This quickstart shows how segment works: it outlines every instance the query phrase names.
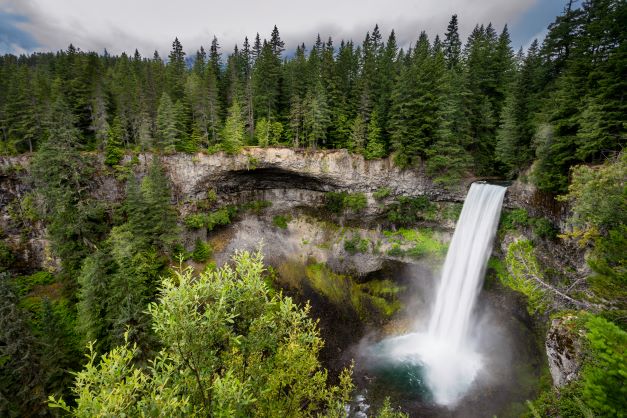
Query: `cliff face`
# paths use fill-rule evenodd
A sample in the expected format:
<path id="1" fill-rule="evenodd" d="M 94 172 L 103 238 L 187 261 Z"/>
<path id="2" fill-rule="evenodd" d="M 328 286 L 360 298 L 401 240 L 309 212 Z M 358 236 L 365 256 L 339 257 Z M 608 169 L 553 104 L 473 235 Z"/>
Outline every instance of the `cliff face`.
<path id="1" fill-rule="evenodd" d="M 217 154 L 177 154 L 160 156 L 171 182 L 174 200 L 183 216 L 195 210 L 197 202 L 207 198 L 210 193 L 215 192 L 219 204 L 240 203 L 252 200 L 271 200 L 274 211 L 287 211 L 298 206 L 318 207 L 323 204 L 325 193 L 331 191 L 363 192 L 368 200 L 368 208 L 356 215 L 365 220 L 380 215 L 383 210 L 381 202 L 375 201 L 372 194 L 383 187 L 389 190 L 391 200 L 395 195 L 426 196 L 433 202 L 463 202 L 470 183 L 478 179 L 466 178 L 453 188 L 444 188 L 434 183 L 425 173 L 422 167 L 411 169 L 401 169 L 394 165 L 391 159 L 367 160 L 360 155 L 351 154 L 344 150 L 300 150 L 288 148 L 247 148 L 237 155 Z M 31 227 L 26 237 L 15 221 L 15 205 L 30 189 L 28 178 L 29 155 L 13 157 L 0 157 L 0 231 L 18 254 L 24 254 L 24 263 L 39 268 L 52 265 L 44 225 L 40 222 Z M 92 193 L 96 199 L 117 203 L 124 198 L 124 182 L 116 179 L 114 171 L 104 167 L 101 156 L 94 156 L 94 162 L 99 168 L 93 180 Z M 533 188 L 515 182 L 509 189 L 505 203 L 506 207 L 524 207 L 534 213 L 545 211 Z M 145 173 L 153 157 L 151 154 L 142 154 L 136 158 L 126 157 L 123 164 L 141 175 Z"/>

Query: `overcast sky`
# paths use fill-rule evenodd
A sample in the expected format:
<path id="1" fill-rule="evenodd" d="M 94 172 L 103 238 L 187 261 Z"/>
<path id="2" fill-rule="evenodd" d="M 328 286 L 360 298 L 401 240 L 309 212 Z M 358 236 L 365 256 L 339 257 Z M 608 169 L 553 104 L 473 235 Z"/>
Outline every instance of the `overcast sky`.
<path id="1" fill-rule="evenodd" d="M 318 32 L 324 40 L 331 36 L 338 44 L 340 39 L 352 39 L 361 43 L 366 33 L 378 22 L 385 39 L 394 28 L 400 45 L 404 46 L 416 40 L 420 31 L 425 30 L 431 37 L 444 33 L 451 14 L 458 14 L 461 34 L 465 39 L 476 23 L 493 23 L 498 31 L 507 23 L 512 37 L 512 48 L 526 47 L 536 37 L 543 38 L 546 28 L 563 9 L 564 0 L 260 0 L 99 0 L 0 0 L 0 53 L 18 53 L 64 49 L 71 43 L 83 50 L 108 51 L 115 54 L 125 51 L 131 53 L 137 48 L 143 55 L 151 56 L 154 49 L 166 56 L 174 37 L 178 37 L 189 55 L 193 54 L 201 45 L 208 46 L 213 36 L 217 36 L 223 52 L 228 53 L 247 36 L 252 40 L 258 31 L 263 39 L 268 36 L 276 23 L 288 50 L 293 50 L 298 43 L 312 44 Z"/>

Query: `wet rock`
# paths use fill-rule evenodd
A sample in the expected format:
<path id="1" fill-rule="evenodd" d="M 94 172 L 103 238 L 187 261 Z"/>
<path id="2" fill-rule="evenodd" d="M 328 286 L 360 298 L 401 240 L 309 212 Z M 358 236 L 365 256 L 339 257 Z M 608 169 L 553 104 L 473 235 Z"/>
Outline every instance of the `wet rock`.
<path id="1" fill-rule="evenodd" d="M 554 386 L 560 387 L 577 378 L 582 362 L 582 339 L 583 331 L 579 330 L 577 326 L 577 317 L 573 315 L 568 315 L 563 317 L 552 320 L 551 325 L 546 338 L 545 344 L 551 376 L 552 376 Z"/>

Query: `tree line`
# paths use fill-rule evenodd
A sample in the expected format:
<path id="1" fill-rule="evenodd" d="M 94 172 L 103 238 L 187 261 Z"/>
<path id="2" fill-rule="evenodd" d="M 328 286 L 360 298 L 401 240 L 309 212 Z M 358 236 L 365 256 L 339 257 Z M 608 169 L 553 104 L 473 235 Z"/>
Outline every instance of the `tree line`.
<path id="1" fill-rule="evenodd" d="M 236 152 L 241 146 L 282 144 L 297 147 L 345 148 L 373 159 L 393 154 L 398 165 L 408 166 L 424 160 L 429 173 L 442 182 L 452 182 L 464 174 L 517 176 L 536 161 L 531 177 L 543 191 L 565 192 L 571 165 L 599 161 L 625 143 L 625 33 L 621 24 L 627 16 L 625 3 L 618 0 L 584 0 L 580 6 L 569 0 L 562 14 L 549 27 L 546 39 L 514 54 L 506 25 L 498 34 L 492 24 L 475 26 L 465 43 L 460 39 L 457 16 L 453 15 L 443 37 L 430 40 L 424 31 L 408 49 L 398 48 L 394 30 L 385 39 L 377 25 L 362 42 L 323 40 L 319 35 L 311 47 L 301 43 L 288 58 L 276 25 L 268 39 L 245 40 L 225 57 L 215 36 L 207 52 L 202 46 L 190 60 L 176 38 L 166 61 L 157 52 L 150 58 L 135 55 L 84 52 L 71 45 L 64 52 L 0 56 L 0 153 L 18 153 L 37 150 L 50 134 L 47 127 L 55 100 L 62 98 L 74 116 L 84 149 L 105 151 L 108 164 L 117 165 L 126 149 L 195 152 L 200 150 Z"/>

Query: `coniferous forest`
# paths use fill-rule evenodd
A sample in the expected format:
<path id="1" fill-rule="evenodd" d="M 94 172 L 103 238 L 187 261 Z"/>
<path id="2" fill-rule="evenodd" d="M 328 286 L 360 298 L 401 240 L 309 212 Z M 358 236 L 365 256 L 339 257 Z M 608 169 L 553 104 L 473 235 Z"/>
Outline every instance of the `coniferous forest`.
<path id="1" fill-rule="evenodd" d="M 222 228 L 244 212 L 259 211 L 264 202 L 216 207 L 215 197 L 207 196 L 208 214 L 183 217 L 172 202 L 172 187 L 159 160 L 178 153 L 238 155 L 245 147 L 287 147 L 302 150 L 345 149 L 370 161 L 389 157 L 399 169 L 420 169 L 440 188 L 449 189 L 469 178 L 524 182 L 553 204 L 568 206 L 568 216 L 560 220 L 528 217 L 516 210 L 502 218 L 503 227 L 527 229 L 545 243 L 567 242 L 583 261 L 588 271 L 562 275 L 545 269 L 549 289 L 529 285 L 531 247 L 518 246 L 490 268 L 509 277 L 509 286 L 528 298 L 530 316 L 547 325 L 556 313 L 584 311 L 576 323 L 589 331 L 580 378 L 560 391 L 544 384 L 518 415 L 567 417 L 626 416 L 627 280 L 627 160 L 623 148 L 627 143 L 627 3 L 621 0 L 568 0 L 542 42 L 534 41 L 527 49 L 513 50 L 508 29 L 478 22 L 466 40 L 460 37 L 456 14 L 438 37 L 421 32 L 409 47 L 398 46 L 394 31 L 384 32 L 376 25 L 360 41 L 317 38 L 287 50 L 276 25 L 267 37 L 246 38 L 231 50 L 214 37 L 205 50 L 189 51 L 175 38 L 168 56 L 84 51 L 71 44 L 64 51 L 0 56 L 0 156 L 29 159 L 27 189 L 18 200 L 5 201 L 10 225 L 26 237 L 43 224 L 52 249 L 46 257 L 59 260 L 56 269 L 33 271 L 0 229 L 0 393 L 0 416 L 344 416 L 354 388 L 350 365 L 332 376 L 319 356 L 325 344 L 309 307 L 269 284 L 278 272 L 264 266 L 261 253 L 237 252 L 230 264 L 195 272 L 185 267 L 186 259 L 202 264 L 211 258 L 212 248 L 201 239 L 189 250 L 178 239 L 181 228 L 210 230 Z M 93 194 L 93 178 L 106 169 L 123 185 L 124 200 L 115 203 Z M 433 203 L 398 199 L 394 230 L 412 222 Z M 142 178 L 133 175 L 125 162 L 146 154 L 153 155 Z M 340 196 L 339 210 L 359 210 L 360 200 L 349 194 Z M 376 416 L 403 416 L 393 402 L 384 401 Z M 274 217 L 278 229 L 290 219 Z M 347 251 L 361 252 L 358 239 L 352 246 Z M 547 296 L 556 288 L 564 298 Z M 5 164 L 0 179 L 11 176 Z M 327 205 L 338 197 L 327 195 Z"/>

